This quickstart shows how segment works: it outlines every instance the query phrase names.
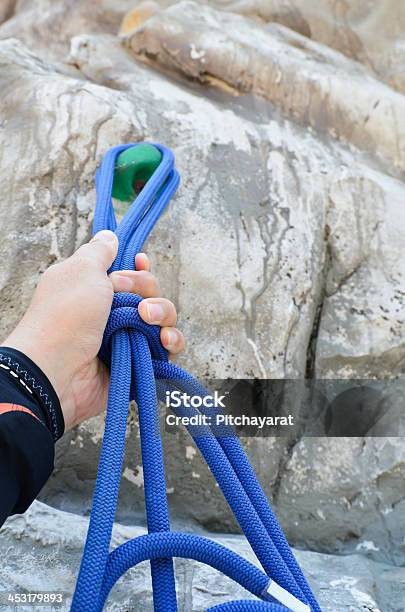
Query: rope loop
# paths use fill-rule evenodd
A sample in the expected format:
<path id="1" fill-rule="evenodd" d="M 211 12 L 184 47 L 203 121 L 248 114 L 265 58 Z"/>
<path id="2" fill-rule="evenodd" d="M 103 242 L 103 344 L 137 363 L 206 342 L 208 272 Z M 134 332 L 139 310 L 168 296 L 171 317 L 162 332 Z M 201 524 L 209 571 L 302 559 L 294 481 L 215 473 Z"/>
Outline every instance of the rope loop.
<path id="1" fill-rule="evenodd" d="M 138 306 L 142 300 L 140 296 L 128 293 L 118 293 L 114 295 L 111 311 L 105 330 L 100 355 L 105 363 L 109 366 L 111 365 L 112 336 L 120 330 L 132 331 L 136 331 L 140 333 L 146 338 L 152 358 L 156 360 L 167 362 L 168 358 L 167 352 L 162 345 L 160 339 L 160 327 L 156 325 L 152 325 L 145 323 L 138 313 Z"/>
<path id="2" fill-rule="evenodd" d="M 142 297 L 127 293 L 118 293 L 114 297 L 100 352 L 100 356 L 110 368 L 111 374 L 105 427 L 88 531 L 72 606 L 72 612 L 101 612 L 108 594 L 121 575 L 141 561 L 149 560 L 151 568 L 154 612 L 177 612 L 173 557 L 188 558 L 211 565 L 237 582 L 259 600 L 223 603 L 214 610 L 245 611 L 265 610 L 269 612 L 322 612 L 294 556 L 238 439 L 232 430 L 219 432 L 207 425 L 197 430 L 189 425 L 187 429 L 210 469 L 262 567 L 262 571 L 235 553 L 214 542 L 198 536 L 172 532 L 170 526 L 158 400 L 165 392 L 165 386 L 195 393 L 203 399 L 208 393 L 191 375 L 168 361 L 168 356 L 160 341 L 160 327 L 144 323 L 137 310 Z M 115 231 L 119 239 L 118 255 L 110 270 L 132 269 L 137 254 L 179 185 L 179 175 L 174 166 L 174 157 L 171 151 L 160 145 L 153 145 L 156 149 L 132 176 L 142 179 L 152 160 L 159 159 L 159 163 L 119 224 L 116 219 L 112 200 L 113 184 L 118 194 L 135 192 L 135 187 L 125 174 L 125 185 L 117 185 L 117 178 L 114 174 L 119 155 L 126 152 L 125 161 L 141 158 L 141 149 L 130 155 L 128 149 L 142 146 L 138 143 L 115 147 L 106 153 L 96 176 L 97 201 L 93 229 L 94 233 L 106 228 Z M 148 534 L 127 542 L 110 552 L 110 546 L 124 456 L 129 401 L 132 397 L 137 402 L 144 481 L 144 489 Z M 186 406 L 182 405 L 175 414 L 187 413 Z M 125 164 L 121 164 L 120 171 L 126 172 Z M 195 412 L 204 413 L 204 407 Z"/>

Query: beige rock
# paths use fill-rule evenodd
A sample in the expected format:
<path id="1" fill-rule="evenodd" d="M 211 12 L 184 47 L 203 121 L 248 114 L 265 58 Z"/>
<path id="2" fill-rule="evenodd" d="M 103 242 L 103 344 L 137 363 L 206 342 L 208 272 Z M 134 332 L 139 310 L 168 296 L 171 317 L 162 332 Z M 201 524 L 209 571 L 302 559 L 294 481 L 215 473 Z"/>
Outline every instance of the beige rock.
<path id="1" fill-rule="evenodd" d="M 405 91 L 404 57 L 405 53 L 405 11 L 403 3 L 393 0 L 377 0 L 371 3 L 364 0 L 353 2 L 341 2 L 337 3 L 333 0 L 321 0 L 317 2 L 305 0 L 225 0 L 217 0 L 216 5 L 221 8 L 258 18 L 268 22 L 277 22 L 341 52 L 347 56 L 361 62 L 383 81 L 401 92 Z"/>
<path id="2" fill-rule="evenodd" d="M 185 1 L 172 6 L 151 19 L 130 37 L 128 44 L 138 58 L 176 72 L 206 84 L 217 86 L 222 83 L 242 94 L 251 93 L 264 98 L 273 104 L 286 116 L 319 132 L 349 143 L 386 162 L 385 167 L 402 174 L 405 168 L 405 98 L 373 78 L 365 68 L 328 48 L 280 26 L 265 27 L 233 14 L 222 12 Z"/>
<path id="3" fill-rule="evenodd" d="M 402 92 L 405 88 L 404 58 L 405 50 L 405 11 L 402 3 L 395 0 L 375 0 L 371 3 L 365 0 L 359 0 L 353 3 L 343 2 L 337 3 L 333 0 L 320 0 L 316 2 L 304 0 L 199 0 L 199 6 L 206 4 L 225 11 L 237 13 L 264 23 L 277 23 L 340 52 L 364 64 L 370 72 L 392 87 Z M 0 31 L 0 37 L 15 36 L 46 54 L 52 53 L 55 57 L 68 49 L 70 37 L 83 32 L 116 32 L 125 14 L 137 10 L 139 6 L 144 4 L 146 0 L 100 0 L 90 3 L 86 0 L 73 0 L 68 3 L 63 0 L 43 0 L 39 3 L 35 0 L 3 0 L 0 9 L 0 22 L 10 20 Z M 176 4 L 179 0 L 154 0 L 154 3 L 164 8 Z"/>
<path id="4" fill-rule="evenodd" d="M 150 0 L 143 1 L 135 8 L 128 12 L 124 17 L 120 25 L 119 34 L 122 36 L 127 35 L 138 28 L 148 19 L 160 11 L 159 5 L 155 2 Z"/>
<path id="5" fill-rule="evenodd" d="M 237 13 L 265 23 L 279 23 L 303 35 L 338 51 L 364 64 L 372 73 L 395 89 L 403 92 L 405 88 L 404 58 L 405 50 L 405 12 L 403 3 L 393 0 L 375 0 L 371 2 L 360 0 L 353 2 L 337 2 L 333 0 L 266 0 L 200 0 L 199 4 L 206 4 L 222 10 Z M 158 0 L 161 7 L 167 7 L 176 4 L 179 0 Z"/>
<path id="6" fill-rule="evenodd" d="M 0 24 L 2 23 L 11 17 L 15 9 L 16 1 L 17 0 L 2 0 L 1 4 L 0 5 Z"/>

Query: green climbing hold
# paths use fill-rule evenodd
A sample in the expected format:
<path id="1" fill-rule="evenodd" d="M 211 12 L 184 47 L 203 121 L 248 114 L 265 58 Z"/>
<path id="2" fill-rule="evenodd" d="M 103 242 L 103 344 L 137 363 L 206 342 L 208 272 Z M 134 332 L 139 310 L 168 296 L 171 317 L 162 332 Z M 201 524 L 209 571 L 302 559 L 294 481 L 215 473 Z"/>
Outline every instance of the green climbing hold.
<path id="1" fill-rule="evenodd" d="M 117 157 L 114 176 L 112 195 L 115 198 L 122 201 L 133 201 L 138 194 L 160 164 L 162 157 L 162 153 L 154 146 L 150 144 L 142 144 L 125 150 Z"/>

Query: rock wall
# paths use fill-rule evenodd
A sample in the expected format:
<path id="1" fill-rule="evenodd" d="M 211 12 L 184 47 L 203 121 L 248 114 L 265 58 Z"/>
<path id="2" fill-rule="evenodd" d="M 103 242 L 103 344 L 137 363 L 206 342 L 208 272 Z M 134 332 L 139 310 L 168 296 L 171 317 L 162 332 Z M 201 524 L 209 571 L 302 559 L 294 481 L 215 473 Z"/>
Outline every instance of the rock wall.
<path id="1" fill-rule="evenodd" d="M 0 273 L 3 336 L 15 324 L 28 303 L 39 273 L 54 261 L 66 257 L 89 236 L 94 203 L 93 175 L 103 153 L 117 142 L 162 141 L 174 150 L 183 186 L 146 245 L 165 295 L 175 302 L 189 347 L 178 362 L 199 376 L 302 379 L 306 376 L 334 378 L 402 377 L 404 366 L 404 265 L 402 255 L 405 246 L 403 96 L 381 80 L 401 87 L 342 42 L 343 32 L 333 40 L 321 37 L 321 26 L 332 14 L 318 4 L 305 14 L 292 0 L 284 12 L 274 3 L 216 2 L 217 8 L 191 2 L 168 3 L 122 40 L 115 35 L 124 12 L 137 3 L 127 2 L 41 1 L 19 0 L 0 14 L 0 87 L 3 95 L 0 107 L 1 175 L 3 189 L 0 251 L 4 263 Z M 321 583 L 331 597 L 343 597 L 348 585 L 366 594 L 364 601 L 344 599 L 345 610 L 400 610 L 401 594 L 393 568 L 372 563 L 402 564 L 405 558 L 404 531 L 405 446 L 401 437 L 325 439 L 307 437 L 304 425 L 295 439 L 245 439 L 247 451 L 292 543 L 315 552 L 363 554 L 330 560 L 346 576 L 341 583 L 332 572 Z M 234 521 L 204 464 L 184 432 L 165 435 L 169 499 L 176 526 L 235 532 Z M 57 468 L 40 498 L 58 510 L 40 510 L 36 516 L 38 530 L 64 510 L 80 515 L 89 512 L 103 424 L 101 416 L 72 431 L 57 446 Z M 143 492 L 135 410 L 131 415 L 118 521 L 143 525 Z M 188 599 L 183 609 L 202 609 L 198 599 Z M 54 543 L 66 563 L 63 538 Z M 23 538 L 32 538 L 30 527 L 23 527 Z M 321 566 L 322 556 L 306 553 Z M 75 516 L 71 524 L 83 525 L 83 519 Z M 336 28 L 343 16 L 333 17 Z M 10 542 L 17 536 L 10 526 Z M 24 518 L 9 521 L 18 526 Z"/>

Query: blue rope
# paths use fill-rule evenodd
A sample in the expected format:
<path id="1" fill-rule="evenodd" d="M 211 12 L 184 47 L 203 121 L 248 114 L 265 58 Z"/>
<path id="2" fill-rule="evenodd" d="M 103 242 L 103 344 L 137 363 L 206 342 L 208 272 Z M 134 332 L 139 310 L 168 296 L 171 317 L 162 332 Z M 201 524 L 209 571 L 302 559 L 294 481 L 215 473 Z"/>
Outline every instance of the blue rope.
<path id="1" fill-rule="evenodd" d="M 163 398 L 168 387 L 203 397 L 208 393 L 191 375 L 169 362 L 167 353 L 160 343 L 160 328 L 143 322 L 136 310 L 142 298 L 131 294 L 115 294 L 100 353 L 101 358 L 110 366 L 111 375 L 105 428 L 89 526 L 82 561 L 72 604 L 72 612 L 102 611 L 108 594 L 118 579 L 130 568 L 145 560 L 151 561 L 154 612 L 177 612 L 173 557 L 192 559 L 207 564 L 228 576 L 260 599 L 230 602 L 211 608 L 212 612 L 267 611 L 322 612 L 293 554 L 237 437 L 229 427 L 217 429 L 206 426 L 189 426 L 188 430 L 211 470 L 264 570 L 260 569 L 230 550 L 206 538 L 170 531 L 162 441 L 159 426 L 158 398 Z M 115 231 L 119 239 L 119 250 L 111 270 L 133 269 L 134 259 L 155 224 L 177 189 L 179 181 L 172 152 L 161 145 L 155 145 L 162 154 L 161 163 L 117 226 L 111 197 L 116 157 L 125 150 L 138 144 L 117 146 L 107 152 L 96 175 L 97 202 L 93 229 L 94 233 L 104 229 Z M 129 399 L 135 399 L 138 407 L 148 534 L 129 541 L 109 552 L 122 470 Z M 175 411 L 178 416 L 201 414 L 181 404 Z M 201 407 L 201 413 L 215 416 L 215 410 Z"/>

